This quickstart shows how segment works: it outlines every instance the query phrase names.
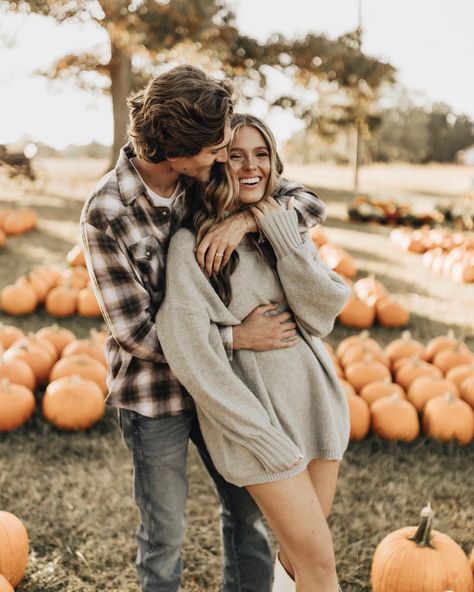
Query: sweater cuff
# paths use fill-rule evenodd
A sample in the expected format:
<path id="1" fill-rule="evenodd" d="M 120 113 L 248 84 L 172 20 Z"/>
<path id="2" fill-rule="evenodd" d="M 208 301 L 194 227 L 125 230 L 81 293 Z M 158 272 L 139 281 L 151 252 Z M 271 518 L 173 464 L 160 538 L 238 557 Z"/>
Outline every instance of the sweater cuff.
<path id="1" fill-rule="evenodd" d="M 228 325 L 226 326 L 218 326 L 218 328 L 221 338 L 228 360 L 232 362 L 233 356 L 233 334 L 232 325 Z"/>
<path id="2" fill-rule="evenodd" d="M 299 231 L 298 224 L 298 218 L 295 210 L 282 210 L 269 214 L 259 220 L 259 225 L 270 242 L 278 259 L 286 254 L 295 250 L 303 244 Z"/>
<path id="3" fill-rule="evenodd" d="M 297 446 L 286 436 L 276 429 L 272 428 L 269 432 L 265 432 L 253 439 L 256 454 L 260 461 L 266 469 L 272 472 L 278 472 L 292 468 L 303 456 Z"/>

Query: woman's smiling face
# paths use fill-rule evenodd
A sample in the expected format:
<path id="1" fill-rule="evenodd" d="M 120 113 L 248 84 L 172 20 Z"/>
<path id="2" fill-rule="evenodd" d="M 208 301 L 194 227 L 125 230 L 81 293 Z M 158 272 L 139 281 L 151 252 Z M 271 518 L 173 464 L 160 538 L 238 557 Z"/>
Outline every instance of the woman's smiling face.
<path id="1" fill-rule="evenodd" d="M 252 126 L 242 126 L 236 132 L 229 148 L 229 162 L 238 180 L 239 186 L 239 200 L 242 205 L 249 204 L 253 204 L 261 200 L 265 194 L 271 170 L 270 153 L 267 145 L 263 136 L 259 130 Z"/>

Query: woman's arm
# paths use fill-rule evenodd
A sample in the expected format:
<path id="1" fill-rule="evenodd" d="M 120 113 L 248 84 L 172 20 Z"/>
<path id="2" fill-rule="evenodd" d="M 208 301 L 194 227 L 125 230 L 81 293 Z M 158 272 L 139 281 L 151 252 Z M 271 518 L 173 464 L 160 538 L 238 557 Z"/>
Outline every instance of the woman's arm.
<path id="1" fill-rule="evenodd" d="M 293 209 L 285 210 L 279 209 L 265 215 L 257 212 L 259 226 L 270 242 L 277 257 L 277 270 L 285 292 L 290 309 L 308 332 L 318 337 L 326 336 L 332 329 L 336 318 L 350 294 L 350 288 L 339 275 L 328 268 L 320 259 L 316 249 L 308 233 L 302 238 L 299 231 L 297 214 Z"/>
<path id="2" fill-rule="evenodd" d="M 268 471 L 278 472 L 289 468 L 297 462 L 301 455 L 299 450 L 287 436 L 271 425 L 267 412 L 252 392 L 235 375 L 227 358 L 215 323 L 221 320 L 227 323 L 236 321 L 217 296 L 196 262 L 192 248 L 193 244 L 183 239 L 183 231 L 179 231 L 171 241 L 168 257 L 166 295 L 156 318 L 158 337 L 172 372 L 189 392 L 202 413 L 230 440 L 249 449 Z"/>

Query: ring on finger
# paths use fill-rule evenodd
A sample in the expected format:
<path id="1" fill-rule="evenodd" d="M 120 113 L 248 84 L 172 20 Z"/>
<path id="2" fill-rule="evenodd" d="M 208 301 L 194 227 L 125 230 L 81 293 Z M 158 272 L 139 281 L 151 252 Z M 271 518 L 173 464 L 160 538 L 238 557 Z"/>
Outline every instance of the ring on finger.
<path id="1" fill-rule="evenodd" d="M 215 257 L 223 257 L 224 255 L 224 253 L 217 253 L 216 252 Z"/>

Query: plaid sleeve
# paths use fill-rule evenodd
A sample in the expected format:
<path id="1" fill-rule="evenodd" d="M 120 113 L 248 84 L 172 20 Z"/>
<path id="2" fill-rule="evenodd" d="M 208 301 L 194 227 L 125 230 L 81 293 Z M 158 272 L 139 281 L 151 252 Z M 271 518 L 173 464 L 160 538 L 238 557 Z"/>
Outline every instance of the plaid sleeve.
<path id="1" fill-rule="evenodd" d="M 315 226 L 321 224 L 325 221 L 327 213 L 325 204 L 318 195 L 311 190 L 294 182 L 282 179 L 274 195 L 277 200 L 285 203 L 293 195 L 295 199 L 294 206 L 298 216 L 298 223 L 300 232 L 303 233 Z"/>
<path id="2" fill-rule="evenodd" d="M 126 256 L 120 249 L 116 239 L 88 222 L 83 222 L 80 227 L 87 266 L 91 279 L 91 283 L 105 321 L 115 340 L 126 351 L 136 357 L 151 362 L 166 363 L 156 332 L 154 317 L 150 316 L 150 299 L 146 290 L 139 280 Z"/>

